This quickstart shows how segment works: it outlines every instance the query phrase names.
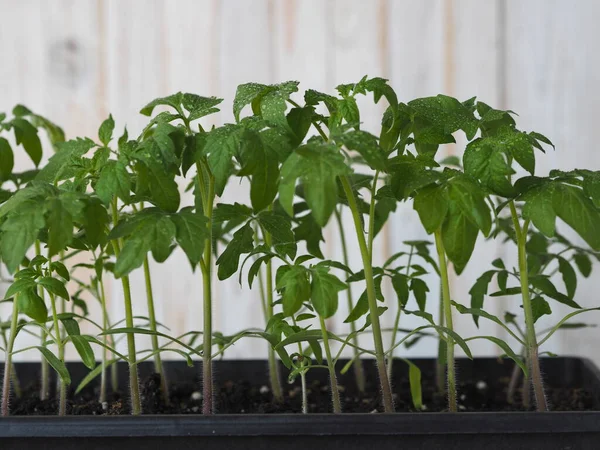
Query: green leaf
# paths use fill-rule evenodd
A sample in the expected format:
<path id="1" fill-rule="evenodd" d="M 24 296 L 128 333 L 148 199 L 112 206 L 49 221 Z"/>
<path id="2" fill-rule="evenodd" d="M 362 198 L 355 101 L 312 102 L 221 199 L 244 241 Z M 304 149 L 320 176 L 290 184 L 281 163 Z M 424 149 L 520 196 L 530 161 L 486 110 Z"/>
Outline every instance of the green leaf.
<path id="1" fill-rule="evenodd" d="M 443 223 L 448 212 L 449 204 L 449 198 L 446 189 L 440 186 L 430 186 L 419 190 L 414 199 L 413 208 L 416 210 L 427 233 L 431 234 L 438 230 Z"/>
<path id="2" fill-rule="evenodd" d="M 70 281 L 70 275 L 68 270 L 65 265 L 61 262 L 57 261 L 55 261 L 50 264 L 50 269 L 55 272 L 61 277 L 67 281 Z"/>
<path id="3" fill-rule="evenodd" d="M 151 247 L 152 254 L 155 260 L 160 263 L 165 261 L 171 253 L 172 249 L 171 245 L 176 235 L 176 227 L 170 217 L 165 215 L 155 222 L 152 233 L 153 237 L 153 241 Z"/>
<path id="4" fill-rule="evenodd" d="M 73 343 L 85 366 L 89 369 L 93 369 L 95 366 L 95 358 L 94 353 L 88 341 L 82 336 L 70 336 L 71 340 Z"/>
<path id="5" fill-rule="evenodd" d="M 45 347 L 38 346 L 37 348 L 41 353 L 43 357 L 47 360 L 50 365 L 57 373 L 65 385 L 70 385 L 71 379 L 68 371 L 64 362 L 57 358 L 50 350 Z"/>
<path id="6" fill-rule="evenodd" d="M 166 106 L 170 106 L 177 110 L 179 110 L 181 104 L 183 99 L 183 94 L 180 92 L 166 97 L 156 99 L 152 101 L 140 110 L 140 113 L 146 116 L 151 116 L 153 111 L 156 106 L 162 105 Z"/>
<path id="7" fill-rule="evenodd" d="M 338 304 L 338 292 L 347 288 L 347 285 L 341 281 L 335 276 L 328 273 L 326 267 L 316 267 L 311 270 L 312 277 L 311 288 L 311 298 L 312 304 L 319 315 L 325 319 L 334 315 L 337 310 Z"/>
<path id="8" fill-rule="evenodd" d="M 573 259 L 578 268 L 579 272 L 586 278 L 591 274 L 592 266 L 590 258 L 586 254 L 582 253 L 577 253 L 573 255 Z"/>
<path id="9" fill-rule="evenodd" d="M 528 375 L 528 371 L 527 366 L 523 359 L 513 351 L 511 347 L 504 341 L 496 337 L 490 336 L 478 336 L 470 339 L 485 339 L 496 344 L 504 351 L 506 355 L 514 361 L 522 370 L 526 378 Z"/>
<path id="10" fill-rule="evenodd" d="M 42 298 L 38 294 L 34 288 L 29 288 L 21 291 L 16 297 L 19 311 L 39 323 L 45 323 L 48 316 L 47 308 Z"/>
<path id="11" fill-rule="evenodd" d="M 254 232 L 250 223 L 248 223 L 234 233 L 233 238 L 216 262 L 218 266 L 218 278 L 221 280 L 227 279 L 237 271 L 239 264 L 239 259 L 242 254 L 251 252 L 254 247 Z"/>
<path id="12" fill-rule="evenodd" d="M 308 274 L 305 268 L 301 266 L 291 266 L 287 272 L 278 280 L 276 288 L 279 290 L 283 290 L 282 299 L 283 312 L 286 317 L 292 316 L 299 311 L 303 304 L 311 298 L 311 285 L 308 279 Z"/>
<path id="13" fill-rule="evenodd" d="M 205 216 L 195 213 L 189 210 L 185 209 L 171 216 L 171 219 L 175 225 L 176 229 L 176 241 L 185 253 L 189 260 L 192 267 L 196 266 L 202 258 L 205 242 L 209 238 L 208 227 L 208 220 Z"/>
<path id="14" fill-rule="evenodd" d="M 95 188 L 96 193 L 103 203 L 108 204 L 116 196 L 128 203 L 130 198 L 131 186 L 130 176 L 124 164 L 119 161 L 113 161 L 111 160 L 104 166 L 96 183 Z"/>
<path id="15" fill-rule="evenodd" d="M 573 308 L 580 308 L 582 307 L 570 298 L 563 294 L 557 291 L 556 287 L 554 285 L 550 280 L 550 279 L 544 276 L 534 276 L 530 278 L 530 284 L 535 288 L 539 290 L 544 294 L 560 303 L 564 304 Z"/>
<path id="16" fill-rule="evenodd" d="M 180 195 L 178 187 L 173 175 L 168 174 L 158 165 L 154 164 L 150 167 L 149 180 L 150 184 L 149 185 L 151 198 L 150 201 L 155 205 L 165 211 L 170 212 L 175 212 L 178 210 L 180 202 Z"/>
<path id="17" fill-rule="evenodd" d="M 65 208 L 65 204 L 58 198 L 48 199 L 47 206 L 48 214 L 46 220 L 48 228 L 48 250 L 49 256 L 55 255 L 66 248 L 73 238 L 73 218 L 70 212 Z"/>
<path id="18" fill-rule="evenodd" d="M 7 180 L 10 176 L 12 172 L 14 165 L 14 157 L 12 149 L 9 143 L 6 139 L 0 137 L 0 182 Z"/>
<path id="19" fill-rule="evenodd" d="M 16 141 L 17 145 L 22 145 L 26 152 L 37 167 L 41 161 L 42 155 L 42 148 L 37 129 L 27 120 L 20 118 L 15 118 L 12 122 L 14 129 Z"/>
<path id="20" fill-rule="evenodd" d="M 291 143 L 295 147 L 300 145 L 306 136 L 311 126 L 315 113 L 313 106 L 307 106 L 303 108 L 292 108 L 287 116 L 287 122 L 294 136 L 294 138 Z"/>
<path id="21" fill-rule="evenodd" d="M 552 311 L 550 306 L 544 298 L 540 296 L 537 296 L 531 299 L 531 304 L 534 322 L 535 323 L 541 316 L 546 315 L 551 315 Z"/>
<path id="22" fill-rule="evenodd" d="M 37 280 L 38 284 L 44 288 L 48 292 L 53 295 L 61 297 L 67 300 L 71 300 L 69 294 L 63 282 L 55 278 L 49 277 L 43 277 Z"/>
<path id="23" fill-rule="evenodd" d="M 119 278 L 126 275 L 143 264 L 144 259 L 151 248 L 154 238 L 153 233 L 143 232 L 139 232 L 126 241 L 116 262 L 114 269 L 114 273 L 115 277 Z"/>
<path id="24" fill-rule="evenodd" d="M 87 203 L 84 209 L 84 227 L 86 234 L 86 238 L 92 248 L 96 248 L 97 246 L 105 243 L 108 226 L 110 220 L 108 212 L 99 199 L 91 198 Z"/>
<path id="25" fill-rule="evenodd" d="M 411 280 L 410 289 L 414 295 L 418 306 L 420 311 L 425 311 L 427 292 L 429 292 L 429 288 L 424 281 L 418 278 L 414 278 Z"/>
<path id="26" fill-rule="evenodd" d="M 514 338 L 519 342 L 525 345 L 523 340 L 518 336 L 501 320 L 496 316 L 486 312 L 482 309 L 478 308 L 468 308 L 456 302 L 452 301 L 452 304 L 460 314 L 470 314 L 474 316 L 481 317 L 485 318 L 499 325 L 503 328 Z"/>
<path id="27" fill-rule="evenodd" d="M 558 269 L 562 276 L 563 281 L 567 292 L 568 297 L 573 298 L 575 294 L 577 286 L 577 276 L 574 269 L 568 261 L 564 258 L 559 256 L 558 259 L 559 265 Z"/>
<path id="28" fill-rule="evenodd" d="M 448 257 L 452 262 L 457 274 L 462 273 L 472 254 L 478 234 L 478 229 L 459 208 L 451 204 L 447 218 L 444 223 L 442 229 L 442 235 L 445 251 Z"/>
<path id="29" fill-rule="evenodd" d="M 485 272 L 477 279 L 475 284 L 472 287 L 469 292 L 471 296 L 471 308 L 476 309 L 480 309 L 483 307 L 485 295 L 487 295 L 488 291 L 489 285 L 496 271 L 490 270 Z M 479 326 L 478 321 L 480 315 L 473 315 L 474 321 L 477 327 Z"/>
<path id="30" fill-rule="evenodd" d="M 566 184 L 558 184 L 554 191 L 553 200 L 553 206 L 556 214 L 570 226 L 595 250 L 600 250 L 600 214 L 591 200 L 586 197 L 580 189 Z"/>
<path id="31" fill-rule="evenodd" d="M 104 120 L 99 129 L 98 134 L 99 140 L 105 145 L 103 146 L 108 146 L 112 138 L 115 125 L 114 119 L 113 119 L 112 115 L 108 115 L 110 116 L 105 120 Z"/>
<path id="32" fill-rule="evenodd" d="M 481 138 L 473 141 L 467 145 L 463 158 L 464 169 L 466 173 L 480 180 L 482 184 L 498 195 L 506 197 L 513 197 L 516 192 L 511 183 L 509 178 L 513 171 L 510 167 L 505 155 L 503 151 L 498 151 L 494 144 L 490 144 L 490 139 Z"/>
<path id="33" fill-rule="evenodd" d="M 281 171 L 282 178 L 279 186 L 280 202 L 288 214 L 293 215 L 292 202 L 297 177 L 301 180 L 306 201 L 310 208 L 317 224 L 322 227 L 327 223 L 336 206 L 338 199 L 338 190 L 337 177 L 349 174 L 350 170 L 346 165 L 343 157 L 335 145 L 323 143 L 313 142 L 301 147 L 284 162 Z"/>
<path id="34" fill-rule="evenodd" d="M 396 293 L 399 302 L 402 307 L 406 306 L 409 298 L 409 291 L 408 278 L 405 274 L 396 273 L 392 276 L 391 280 L 393 288 Z"/>
<path id="35" fill-rule="evenodd" d="M 44 181 L 49 183 L 53 183 L 59 180 L 70 178 L 75 175 L 74 171 L 79 170 L 81 165 L 80 158 L 97 145 L 91 139 L 85 138 L 79 138 L 65 142 L 58 143 L 56 153 L 51 157 L 46 165 L 40 170 L 35 179 L 39 181 Z"/>
<path id="36" fill-rule="evenodd" d="M 193 121 L 211 114 L 218 112 L 220 110 L 216 107 L 224 100 L 216 97 L 204 97 L 189 93 L 184 93 L 182 100 L 182 105 L 189 113 L 188 121 Z"/>
<path id="37" fill-rule="evenodd" d="M 335 137 L 335 140 L 343 144 L 350 150 L 355 150 L 362 156 L 370 167 L 374 170 L 385 171 L 386 169 L 385 156 L 383 151 L 379 145 L 375 136 L 367 132 L 358 130 L 353 130 Z"/>
<path id="38" fill-rule="evenodd" d="M 237 176 L 251 175 L 250 186 L 250 196 L 252 205 L 255 211 L 259 211 L 270 205 L 273 201 L 276 195 L 280 176 L 278 160 L 278 155 L 268 146 L 263 144 L 258 134 L 247 133 L 243 144 L 241 148 L 241 156 L 244 162 L 243 166 Z"/>
<path id="39" fill-rule="evenodd" d="M 45 226 L 44 213 L 44 209 L 38 202 L 27 200 L 18 205 L 15 211 L 8 215 L 6 219 L 0 227 L 0 253 L 3 261 L 11 273 L 17 270 L 27 251 L 35 242 L 41 229 Z"/>
<path id="40" fill-rule="evenodd" d="M 220 223 L 234 220 L 237 221 L 244 221 L 249 219 L 252 215 L 252 209 L 245 205 L 236 202 L 233 204 L 219 203 L 216 207 L 213 212 L 213 223 Z"/>
<path id="41" fill-rule="evenodd" d="M 279 84 L 266 86 L 256 83 L 248 83 L 239 86 L 236 92 L 236 96 L 234 100 L 234 115 L 237 121 L 239 121 L 240 112 L 246 104 L 252 104 L 254 114 L 261 114 L 264 119 L 277 124 L 287 126 L 287 120 L 285 114 L 287 107 L 287 101 L 293 93 L 298 91 L 298 82 L 294 81 L 288 81 Z"/>
<path id="42" fill-rule="evenodd" d="M 215 178 L 215 191 L 217 195 L 222 195 L 228 179 L 233 173 L 234 169 L 232 158 L 238 155 L 240 147 L 245 131 L 241 126 L 237 125 L 226 124 L 222 127 L 216 128 L 208 133 L 206 143 L 203 150 L 203 154 L 208 155 L 208 161 L 211 171 Z"/>
<path id="43" fill-rule="evenodd" d="M 309 214 L 297 219 L 299 223 L 297 227 L 293 230 L 296 242 L 305 241 L 308 253 L 323 260 L 324 256 L 320 248 L 320 243 L 325 241 L 324 240 L 321 227 L 316 222 L 313 216 Z"/>
<path id="44" fill-rule="evenodd" d="M 527 191 L 521 198 L 525 201 L 522 212 L 524 218 L 529 219 L 540 232 L 549 237 L 554 236 L 555 232 L 556 213 L 553 204 L 554 202 L 553 185 L 545 184 L 534 188 Z"/>
<path id="45" fill-rule="evenodd" d="M 422 399 L 421 374 L 421 370 L 413 363 L 406 359 L 402 358 L 402 359 L 409 367 L 409 381 L 411 396 L 414 408 L 418 411 L 422 410 L 423 406 Z"/>
<path id="46" fill-rule="evenodd" d="M 468 218 L 471 222 L 479 228 L 485 236 L 488 236 L 491 229 L 492 224 L 489 205 L 486 202 L 484 194 L 477 184 L 463 176 L 459 176 L 452 179 L 449 183 L 449 197 L 458 207 L 464 216 Z"/>
<path id="47" fill-rule="evenodd" d="M 291 228 L 291 222 L 288 216 L 270 211 L 262 211 L 257 217 L 258 221 L 265 231 L 270 234 L 271 237 L 276 248 L 281 248 L 285 251 L 292 243 L 291 252 L 285 252 L 293 259 L 296 253 L 294 235 Z"/>

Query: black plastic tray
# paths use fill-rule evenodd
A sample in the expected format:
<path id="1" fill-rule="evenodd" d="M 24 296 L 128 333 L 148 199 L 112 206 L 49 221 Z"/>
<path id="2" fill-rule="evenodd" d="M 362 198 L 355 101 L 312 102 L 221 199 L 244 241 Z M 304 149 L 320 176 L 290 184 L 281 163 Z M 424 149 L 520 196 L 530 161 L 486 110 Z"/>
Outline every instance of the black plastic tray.
<path id="1" fill-rule="evenodd" d="M 520 412 L 498 413 L 400 413 L 396 414 L 224 415 L 205 417 L 198 415 L 146 416 L 136 417 L 128 416 L 12 417 L 0 419 L 0 449 L 82 449 L 86 450 L 105 449 L 117 450 L 124 449 L 197 449 L 208 450 L 269 449 L 302 450 L 319 448 L 351 450 L 428 449 L 493 450 L 497 449 L 592 450 L 600 449 L 600 412 L 556 412 L 546 413 Z M 553 358 L 542 361 L 547 384 L 586 387 L 594 396 L 595 406 L 600 410 L 600 372 L 589 360 L 577 358 Z M 220 361 L 216 363 L 216 377 L 232 379 L 243 378 L 256 383 L 266 383 L 266 362 L 254 361 Z M 459 372 L 463 378 L 490 378 L 509 375 L 512 365 L 509 361 L 499 364 L 497 359 L 483 358 L 472 361 L 459 360 Z M 200 367 L 188 368 L 183 362 L 166 363 L 170 381 L 199 379 Z M 16 364 L 23 383 L 35 380 L 39 365 L 30 363 Z M 87 372 L 83 365 L 69 364 L 74 384 Z M 434 360 L 414 360 L 425 371 L 431 370 Z M 326 371 L 312 371 L 310 376 L 326 377 Z M 367 364 L 368 377 L 375 377 L 372 364 Z M 141 365 L 142 376 L 151 370 L 149 365 Z M 120 367 L 122 382 L 125 383 L 125 367 Z M 397 372 L 405 371 L 405 364 L 399 362 Z"/>

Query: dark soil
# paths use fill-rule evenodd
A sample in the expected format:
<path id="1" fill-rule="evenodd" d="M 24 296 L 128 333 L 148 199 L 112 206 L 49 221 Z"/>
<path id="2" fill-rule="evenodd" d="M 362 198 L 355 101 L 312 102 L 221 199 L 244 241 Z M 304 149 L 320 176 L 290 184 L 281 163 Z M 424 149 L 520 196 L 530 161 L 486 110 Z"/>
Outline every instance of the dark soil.
<path id="1" fill-rule="evenodd" d="M 299 386 L 285 384 L 285 401 L 281 404 L 274 403 L 268 386 L 254 385 L 241 379 L 227 381 L 221 384 L 216 391 L 216 406 L 218 414 L 246 414 L 301 413 L 301 391 Z M 160 375 L 154 374 L 144 379 L 142 384 L 143 410 L 145 414 L 200 414 L 202 404 L 200 382 L 179 383 L 170 387 L 170 403 L 166 405 L 160 391 Z M 496 411 L 526 411 L 521 404 L 521 391 L 516 392 L 514 404 L 509 404 L 506 399 L 508 376 L 492 380 L 488 379 L 464 380 L 458 387 L 459 410 L 469 412 Z M 108 402 L 104 406 L 97 401 L 97 394 L 91 388 L 81 394 L 69 396 L 68 415 L 110 415 L 129 414 L 129 405 L 127 395 L 119 393 L 112 394 Z M 552 411 L 580 411 L 596 409 L 593 394 L 583 389 L 547 386 L 546 394 Z M 383 411 L 375 381 L 371 379 L 365 394 L 359 394 L 354 386 L 341 384 L 339 388 L 344 412 L 361 413 L 374 413 Z M 57 402 L 53 399 L 40 402 L 36 386 L 30 386 L 24 393 L 21 399 L 12 399 L 11 413 L 17 415 L 51 415 L 57 413 Z M 331 412 L 331 398 L 328 384 L 317 381 L 308 381 L 309 413 Z M 422 382 L 424 411 L 431 412 L 445 411 L 447 407 L 445 396 L 438 394 L 433 381 L 433 373 L 424 372 Z M 397 412 L 416 412 L 409 395 L 409 383 L 407 379 L 396 380 L 394 388 Z"/>

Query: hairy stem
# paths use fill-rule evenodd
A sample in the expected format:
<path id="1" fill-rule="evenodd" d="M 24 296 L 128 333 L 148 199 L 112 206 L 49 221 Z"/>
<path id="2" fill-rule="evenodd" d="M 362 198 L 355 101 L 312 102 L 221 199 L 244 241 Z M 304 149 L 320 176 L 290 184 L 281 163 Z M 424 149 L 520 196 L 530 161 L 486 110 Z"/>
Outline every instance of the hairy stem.
<path id="1" fill-rule="evenodd" d="M 445 251 L 443 246 L 441 230 L 435 231 L 435 242 L 438 255 L 440 272 L 442 285 L 442 300 L 446 325 L 449 330 L 453 331 L 452 307 L 451 303 L 449 282 Z M 446 341 L 447 347 L 446 351 L 447 373 L 447 382 L 448 404 L 450 412 L 457 412 L 457 403 L 456 380 L 454 352 L 454 340 L 451 335 L 446 335 Z"/>
<path id="2" fill-rule="evenodd" d="M 204 415 L 214 414 L 213 384 L 212 367 L 212 252 L 212 215 L 215 197 L 215 183 L 214 176 L 208 172 L 208 191 L 206 190 L 204 180 L 204 173 L 201 165 L 197 163 L 197 172 L 199 187 L 201 194 L 204 214 L 208 219 L 208 236 L 205 245 L 203 258 L 201 264 L 201 268 L 203 280 L 203 406 L 202 411 Z"/>
<path id="3" fill-rule="evenodd" d="M 143 264 L 146 290 L 148 311 L 151 331 L 157 332 L 157 325 L 155 313 L 155 308 L 152 284 L 148 257 L 146 254 Z M 168 385 L 160 353 L 160 349 L 157 335 L 152 335 L 151 337 L 152 349 L 154 353 L 154 371 L 161 376 L 161 392 L 165 404 L 169 404 L 169 396 Z"/>
<path id="4" fill-rule="evenodd" d="M 268 350 L 269 372 L 271 387 L 275 401 L 279 402 L 283 402 L 283 393 L 281 383 L 278 363 L 273 348 L 270 346 Z M 272 261 L 268 260 L 266 264 L 266 304 L 265 307 L 267 323 L 273 316 L 273 294 L 274 288 L 273 284 Z M 272 239 L 270 233 L 263 229 L 265 243 L 270 249 L 272 246 Z M 272 210 L 272 205 L 267 209 Z"/>
<path id="5" fill-rule="evenodd" d="M 357 386 L 359 392 L 364 393 L 366 382 L 363 363 L 362 359 L 359 357 L 357 329 L 355 321 L 349 323 L 352 336 L 353 350 L 354 356 L 353 369 Z M 343 263 L 347 266 L 349 266 L 349 259 L 344 227 L 342 223 L 340 211 L 336 208 L 335 211 L 335 215 L 338 227 L 342 251 Z M 352 292 L 350 288 L 346 289 L 348 312 L 352 311 L 355 305 L 354 304 Z"/>
<path id="6" fill-rule="evenodd" d="M 44 400 L 48 399 L 49 395 L 50 375 L 49 364 L 45 358 L 41 358 L 40 383 L 40 400 Z M 44 346 L 46 341 L 47 336 L 46 332 L 42 328 L 40 335 L 40 339 L 41 343 L 40 345 Z M 36 256 L 41 254 L 41 245 L 39 240 L 36 240 L 35 245 L 35 252 Z M 41 287 L 38 289 L 38 293 L 44 302 L 45 291 Z"/>
<path id="7" fill-rule="evenodd" d="M 142 411 L 139 384 L 135 337 L 134 333 L 127 333 L 128 357 L 129 369 L 130 391 L 132 410 L 132 415 L 140 415 Z M 129 277 L 125 275 L 121 278 L 124 295 L 124 299 L 126 320 L 126 328 L 134 328 L 133 317 L 130 282 Z M 118 222 L 119 216 L 117 204 L 117 199 L 115 198 L 112 203 L 112 213 L 113 225 L 116 226 Z M 114 239 L 112 243 L 115 255 L 118 259 L 122 246 L 122 239 Z"/>
<path id="8" fill-rule="evenodd" d="M 1 405 L 0 410 L 2 416 L 9 416 L 9 406 L 11 382 L 13 365 L 12 362 L 12 354 L 17 331 L 18 319 L 18 304 L 16 296 L 13 299 L 13 308 L 12 312 L 10 333 L 5 353 L 5 361 Z"/>
<path id="9" fill-rule="evenodd" d="M 104 346 L 102 350 L 101 365 L 102 363 L 101 381 L 100 394 L 99 399 L 100 403 L 106 402 L 106 368 L 108 353 L 107 347 L 108 345 L 108 335 L 103 335 L 102 339 Z M 98 283 L 100 291 L 100 296 L 102 315 L 102 323 L 103 333 L 109 329 L 108 313 L 107 310 L 105 289 L 103 279 L 99 279 Z"/>
<path id="10" fill-rule="evenodd" d="M 526 328 L 525 332 L 527 349 L 526 353 L 531 374 L 531 379 L 536 405 L 537 411 L 548 411 L 548 407 L 545 394 L 538 353 L 538 346 L 535 328 L 529 288 L 527 256 L 526 247 L 529 221 L 525 219 L 524 226 L 520 227 L 518 215 L 513 201 L 510 205 L 511 214 L 517 239 L 519 266 L 521 289 Z"/>
<path id="11" fill-rule="evenodd" d="M 438 342 L 438 353 L 436 361 L 436 379 L 437 389 L 439 393 L 444 393 L 446 390 L 446 361 L 447 343 L 441 335 L 439 335 Z M 444 326 L 445 323 L 444 318 L 444 313 L 443 292 L 442 283 L 440 280 L 439 312 L 438 315 L 438 320 L 439 326 Z"/>
<path id="12" fill-rule="evenodd" d="M 367 293 L 367 297 L 373 333 L 373 337 L 379 378 L 382 392 L 383 403 L 385 412 L 389 413 L 394 412 L 394 407 L 391 386 L 387 374 L 385 356 L 376 298 L 375 287 L 371 259 L 364 233 L 362 224 L 361 215 L 349 181 L 347 176 L 340 177 L 340 178 L 353 218 L 356 233 L 364 269 Z"/>
<path id="13" fill-rule="evenodd" d="M 58 317 L 56 305 L 56 299 L 54 295 L 50 293 L 49 296 L 50 298 L 51 310 L 53 322 L 54 333 L 56 337 L 56 343 L 58 351 L 58 359 L 64 363 L 64 342 L 61 337 Z M 67 386 L 60 376 L 58 377 L 59 399 L 59 408 L 58 415 L 62 416 L 66 415 L 66 398 Z"/>
<path id="14" fill-rule="evenodd" d="M 336 415 L 342 412 L 336 373 L 335 370 L 335 364 L 332 358 L 331 353 L 331 349 L 330 347 L 328 333 L 325 322 L 322 316 L 319 316 L 319 318 L 323 339 L 323 344 L 325 351 L 330 378 L 330 384 L 332 397 L 333 411 Z"/>
<path id="15" fill-rule="evenodd" d="M 402 305 L 398 301 L 398 309 L 396 315 L 392 332 L 391 343 L 391 347 L 389 348 L 395 349 L 396 340 L 401 316 L 402 309 Z M 393 357 L 394 349 L 389 353 L 387 365 L 388 373 L 388 377 L 391 382 L 393 379 Z M 413 254 L 413 247 L 411 247 L 406 268 L 405 275 L 408 276 L 410 270 Z"/>

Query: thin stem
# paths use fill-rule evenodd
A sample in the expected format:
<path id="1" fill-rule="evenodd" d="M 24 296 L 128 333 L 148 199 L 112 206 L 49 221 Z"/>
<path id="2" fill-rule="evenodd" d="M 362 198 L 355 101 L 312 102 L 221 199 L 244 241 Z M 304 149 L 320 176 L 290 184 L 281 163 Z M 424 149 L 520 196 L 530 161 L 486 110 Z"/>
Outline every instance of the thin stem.
<path id="1" fill-rule="evenodd" d="M 322 316 L 319 316 L 319 318 L 323 339 L 323 345 L 325 350 L 330 377 L 330 384 L 332 395 L 333 413 L 338 414 L 342 412 L 336 373 L 335 370 L 335 364 L 331 356 L 331 349 L 330 347 L 328 333 L 325 322 Z"/>
<path id="2" fill-rule="evenodd" d="M 283 393 L 280 378 L 279 368 L 273 348 L 270 346 L 268 350 L 269 371 L 271 388 L 276 402 L 283 402 Z M 274 311 L 273 308 L 273 294 L 274 288 L 273 284 L 272 261 L 270 258 L 266 264 L 266 315 L 267 323 L 273 316 Z M 270 233 L 263 229 L 265 243 L 270 249 L 272 246 L 272 239 Z M 268 209 L 270 211 L 273 209 L 271 204 Z"/>
<path id="3" fill-rule="evenodd" d="M 510 201 L 510 206 L 511 214 L 517 238 L 521 289 L 526 328 L 527 356 L 531 374 L 531 381 L 535 397 L 536 405 L 538 411 L 548 411 L 548 407 L 545 395 L 544 388 L 539 359 L 537 338 L 535 330 L 533 314 L 530 296 L 528 276 L 527 254 L 526 248 L 529 220 L 525 220 L 522 227 L 519 224 L 519 219 L 514 202 Z"/>
<path id="4" fill-rule="evenodd" d="M 514 395 L 516 391 L 517 387 L 522 371 L 518 364 L 515 363 L 511 375 L 507 390 L 507 403 L 512 404 L 514 403 Z M 522 353 L 526 352 L 523 348 Z"/>
<path id="5" fill-rule="evenodd" d="M 375 221 L 376 189 L 379 175 L 379 171 L 376 171 L 374 177 L 371 190 L 371 195 L 369 213 L 369 218 L 368 241 L 368 249 L 371 259 L 371 265 L 373 258 L 373 244 L 375 233 Z"/>
<path id="6" fill-rule="evenodd" d="M 436 361 L 436 380 L 437 388 L 439 393 L 444 393 L 446 389 L 446 384 L 445 380 L 446 376 L 446 364 L 444 364 L 445 358 L 444 356 L 447 350 L 447 343 L 441 335 L 439 335 L 438 344 L 438 353 Z M 438 312 L 438 318 L 439 326 L 444 326 L 444 310 L 443 295 L 442 282 L 440 279 L 439 314 Z"/>
<path id="7" fill-rule="evenodd" d="M 99 399 L 100 403 L 106 402 L 106 369 L 107 357 L 108 335 L 104 334 L 102 338 L 104 346 L 102 350 L 102 358 L 101 362 L 102 366 L 100 395 Z M 98 282 L 100 290 L 100 297 L 102 313 L 102 320 L 103 332 L 107 331 L 109 327 L 108 315 L 106 303 L 106 297 L 104 283 L 102 277 Z"/>
<path id="8" fill-rule="evenodd" d="M 214 178 L 211 174 L 209 180 L 208 193 L 204 190 L 206 197 L 203 197 L 203 203 L 204 213 L 208 220 L 208 237 L 205 244 L 203 261 L 201 266 L 203 281 L 203 410 L 203 414 L 208 415 L 213 414 L 214 410 L 213 399 L 212 354 L 212 253 L 212 214 L 215 196 L 214 190 L 215 186 Z M 204 186 L 202 167 L 197 163 L 198 178 L 200 185 Z"/>
<path id="9" fill-rule="evenodd" d="M 438 254 L 440 273 L 442 284 L 442 295 L 444 314 L 447 328 L 453 332 L 453 324 L 451 303 L 449 282 L 445 251 L 443 246 L 441 230 L 435 231 L 435 241 Z M 447 355 L 446 359 L 447 363 L 447 381 L 448 403 L 450 412 L 457 412 L 457 403 L 456 380 L 454 352 L 454 340 L 451 335 L 446 335 Z"/>
<path id="10" fill-rule="evenodd" d="M 148 257 L 146 254 L 143 264 L 146 290 L 147 300 L 147 305 L 149 317 L 149 323 L 151 331 L 156 332 L 157 330 L 157 325 L 155 313 L 155 308 L 152 284 Z M 152 348 L 155 353 L 154 356 L 154 371 L 160 375 L 161 383 L 161 391 L 165 404 L 169 404 L 169 396 L 168 385 L 159 350 L 158 335 L 152 335 L 151 338 Z"/>
<path id="11" fill-rule="evenodd" d="M 307 415 L 308 411 L 308 402 L 306 380 L 306 370 L 301 370 L 300 373 L 301 380 L 302 400 L 302 413 Z M 297 343 L 298 349 L 298 361 L 301 366 L 304 367 L 304 357 L 301 343 L 299 342 Z M 291 318 L 294 326 L 297 326 L 297 322 L 293 316 Z"/>
<path id="12" fill-rule="evenodd" d="M 18 304 L 16 296 L 13 299 L 13 307 L 10 332 L 8 343 L 5 354 L 5 362 L 3 383 L 1 407 L 0 408 L 2 416 L 9 416 L 9 405 L 11 382 L 11 374 L 13 366 L 12 361 L 12 353 L 16 337 L 18 321 Z"/>
<path id="13" fill-rule="evenodd" d="M 364 393 L 366 384 L 365 377 L 364 368 L 362 360 L 359 356 L 358 345 L 358 337 L 356 331 L 357 330 L 355 321 L 349 323 L 354 346 L 353 351 L 354 357 L 353 368 L 356 381 L 359 392 Z M 349 264 L 349 259 L 344 227 L 342 223 L 340 211 L 337 208 L 334 210 L 339 232 L 342 251 L 343 262 L 347 267 Z M 346 291 L 347 297 L 348 311 L 352 311 L 355 305 L 354 304 L 352 292 L 349 287 Z"/>
<path id="14" fill-rule="evenodd" d="M 142 411 L 139 385 L 138 368 L 136 361 L 136 357 L 135 335 L 132 333 L 127 333 L 128 356 L 130 387 L 130 391 L 133 415 L 140 415 Z M 126 275 L 121 278 L 124 295 L 124 300 L 126 320 L 126 327 L 133 328 L 133 317 L 130 282 L 129 277 Z M 113 225 L 116 226 L 118 222 L 119 216 L 117 204 L 117 199 L 115 198 L 112 203 L 112 213 Z M 115 256 L 118 258 L 122 247 L 122 239 L 117 239 L 112 241 Z"/>
<path id="15" fill-rule="evenodd" d="M 372 327 L 377 366 L 382 393 L 384 408 L 385 412 L 394 412 L 394 407 L 391 386 L 387 375 L 385 355 L 379 318 L 372 266 L 367 244 L 362 226 L 361 215 L 349 181 L 347 176 L 340 177 L 340 178 L 353 218 L 355 229 L 363 263 L 365 276 L 368 302 Z"/>
<path id="16" fill-rule="evenodd" d="M 46 400 L 49 396 L 50 375 L 49 364 L 45 358 L 41 358 L 40 383 L 40 400 Z M 35 252 L 36 256 L 41 254 L 41 245 L 39 240 L 36 240 L 35 245 Z M 42 329 L 40 338 L 41 342 L 40 345 L 44 346 L 47 336 L 44 330 Z M 38 288 L 38 293 L 44 302 L 45 304 L 45 291 L 42 287 Z"/>
<path id="17" fill-rule="evenodd" d="M 392 350 L 389 354 L 387 363 L 388 377 L 390 381 L 393 380 L 393 359 L 394 349 L 396 341 L 402 310 L 402 306 L 399 301 L 397 311 L 392 332 L 391 342 L 391 346 Z M 408 258 L 405 275 L 408 276 L 410 269 L 413 255 L 414 251 L 414 247 L 411 246 L 410 252 Z"/>
<path id="18" fill-rule="evenodd" d="M 58 349 L 58 359 L 62 362 L 64 362 L 64 343 L 61 337 L 60 332 L 56 303 L 56 299 L 54 295 L 50 293 L 49 295 L 50 299 L 53 324 L 56 337 L 55 342 Z M 59 395 L 59 408 L 58 415 L 62 416 L 66 415 L 66 396 L 67 386 L 60 376 L 58 377 Z"/>

